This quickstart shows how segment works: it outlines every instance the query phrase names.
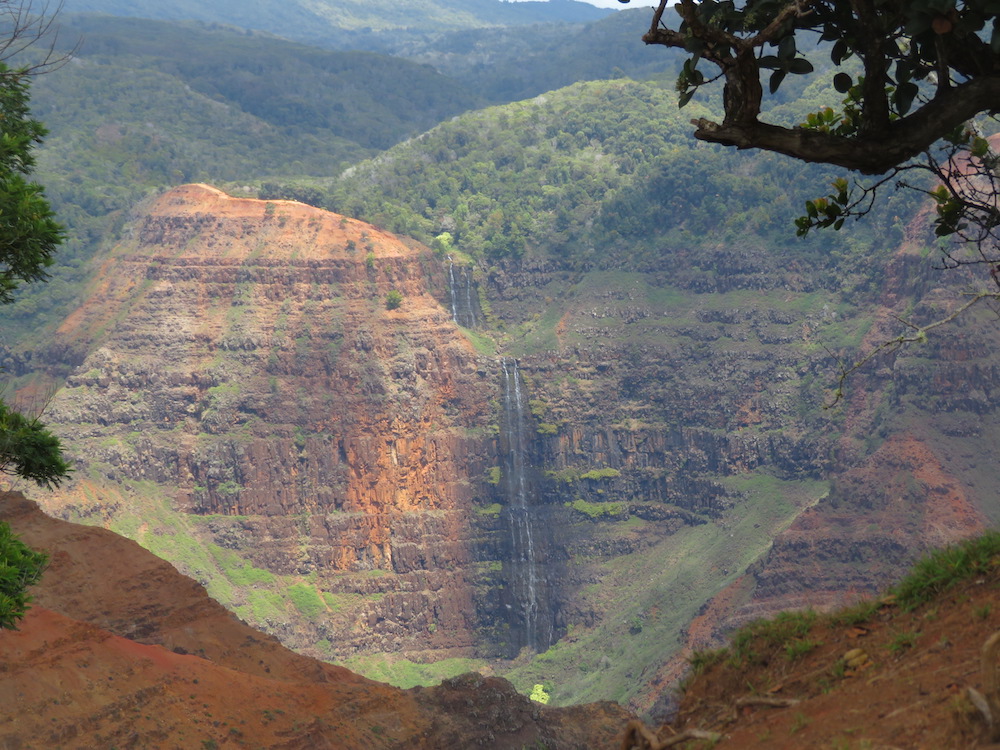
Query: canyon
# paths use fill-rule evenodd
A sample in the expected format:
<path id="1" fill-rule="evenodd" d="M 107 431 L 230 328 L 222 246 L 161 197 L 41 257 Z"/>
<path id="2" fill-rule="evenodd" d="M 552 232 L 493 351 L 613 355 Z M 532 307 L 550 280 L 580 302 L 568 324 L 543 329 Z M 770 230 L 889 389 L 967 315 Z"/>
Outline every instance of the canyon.
<path id="1" fill-rule="evenodd" d="M 6 706 L 20 707 L 0 718 L 0 743 L 7 748 L 48 747 L 72 748 L 115 747 L 432 748 L 483 746 L 514 749 L 534 744 L 567 749 L 612 745 L 628 715 L 614 703 L 567 709 L 550 709 L 531 702 L 501 679 L 470 674 L 437 687 L 402 691 L 293 652 L 246 625 L 207 596 L 203 587 L 135 544 L 107 531 L 63 522 L 44 515 L 33 502 L 16 493 L 0 494 L 0 516 L 31 546 L 51 551 L 50 568 L 34 591 L 36 602 L 17 632 L 6 632 L 0 642 L 0 693 Z"/>
<path id="2" fill-rule="evenodd" d="M 239 617 L 305 655 L 362 669 L 376 661 L 505 674 L 523 692 L 543 683 L 559 705 L 608 698 L 650 715 L 669 713 L 690 650 L 717 645 L 732 626 L 787 607 L 827 607 L 882 590 L 924 550 L 974 533 L 999 519 L 993 460 L 996 325 L 985 308 L 967 315 L 953 334 L 884 355 L 849 380 L 844 403 L 828 410 L 840 359 L 892 337 L 896 314 L 927 321 L 954 308 L 967 277 L 933 272 L 922 253 L 926 217 L 914 219 L 901 246 L 870 257 L 869 288 L 853 293 L 830 264 L 812 267 L 781 248 L 714 242 L 647 262 L 586 269 L 536 255 L 489 266 L 446 257 L 363 222 L 293 202 L 232 197 L 206 185 L 185 185 L 140 204 L 118 244 L 101 255 L 82 304 L 21 362 L 20 398 L 54 389 L 44 415 L 76 464 L 74 479 L 59 491 L 30 493 L 51 516 L 110 528 L 168 559 Z"/>

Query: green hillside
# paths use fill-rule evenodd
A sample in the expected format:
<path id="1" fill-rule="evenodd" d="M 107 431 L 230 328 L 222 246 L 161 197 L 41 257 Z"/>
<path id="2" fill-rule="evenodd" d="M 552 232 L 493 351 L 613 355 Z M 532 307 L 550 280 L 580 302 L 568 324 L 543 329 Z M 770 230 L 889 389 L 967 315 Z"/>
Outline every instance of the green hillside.
<path id="1" fill-rule="evenodd" d="M 659 263 L 665 247 L 711 247 L 723 240 L 752 235 L 754 242 L 769 241 L 772 249 L 793 248 L 798 254 L 821 250 L 824 256 L 853 242 L 845 232 L 797 242 L 791 229 L 805 199 L 826 189 L 835 172 L 800 166 L 790 169 L 787 160 L 771 155 L 745 155 L 691 141 L 689 119 L 708 113 L 694 104 L 678 112 L 673 91 L 653 85 L 621 80 L 578 84 L 522 102 L 466 114 L 345 172 L 332 191 L 331 208 L 428 241 L 447 231 L 457 249 L 488 262 L 534 255 L 559 260 L 570 267 L 628 267 L 632 270 Z M 863 228 L 867 234 L 884 228 L 874 222 Z"/>
<path id="2" fill-rule="evenodd" d="M 39 175 L 59 216 L 70 231 L 70 240 L 58 254 L 51 284 L 22 291 L 22 301 L 6 312 L 8 341 L 58 318 L 98 243 L 114 232 L 123 213 L 151 192 L 192 181 L 245 184 L 277 177 L 328 179 L 346 166 L 476 105 L 478 98 L 426 65 L 372 53 L 325 51 L 273 38 L 200 25 L 69 15 L 62 17 L 60 44 L 66 50 L 80 44 L 69 63 L 33 81 L 32 109 L 51 131 L 39 152 Z"/>

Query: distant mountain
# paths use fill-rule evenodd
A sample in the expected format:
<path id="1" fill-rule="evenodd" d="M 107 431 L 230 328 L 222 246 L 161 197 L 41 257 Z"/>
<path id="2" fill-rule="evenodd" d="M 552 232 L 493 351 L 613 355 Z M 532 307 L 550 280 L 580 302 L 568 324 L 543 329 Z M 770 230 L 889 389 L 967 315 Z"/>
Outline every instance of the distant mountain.
<path id="1" fill-rule="evenodd" d="M 148 0 L 67 0 L 63 6 L 63 12 L 91 12 L 119 16 L 166 20 L 196 20 L 270 32 L 291 39 L 331 46 L 358 47 L 351 35 L 375 32 L 415 32 L 426 34 L 457 30 L 501 26 L 518 26 L 542 23 L 587 23 L 615 12 L 572 0 L 551 0 L 547 2 L 502 2 L 498 0 L 411 0 L 403 8 L 390 0 L 292 0 L 285 2 L 270 0 L 218 0 L 208 3 L 191 0 L 170 0 L 163 2 Z"/>
<path id="2" fill-rule="evenodd" d="M 462 30 L 438 35 L 406 45 L 396 42 L 380 51 L 433 65 L 439 72 L 455 78 L 494 103 L 500 103 L 524 99 L 580 81 L 628 77 L 639 80 L 668 75 L 671 83 L 685 58 L 680 52 L 643 44 L 640 39 L 649 28 L 650 14 L 648 7 L 615 13 L 591 23 L 568 27 L 563 24 L 543 24 L 527 27 Z"/>

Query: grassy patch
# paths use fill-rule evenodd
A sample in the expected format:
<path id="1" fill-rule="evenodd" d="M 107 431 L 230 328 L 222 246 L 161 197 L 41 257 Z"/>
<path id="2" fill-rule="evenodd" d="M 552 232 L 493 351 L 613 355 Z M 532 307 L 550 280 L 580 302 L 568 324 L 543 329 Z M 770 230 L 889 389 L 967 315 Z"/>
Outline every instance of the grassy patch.
<path id="1" fill-rule="evenodd" d="M 786 655 L 791 659 L 797 658 L 818 645 L 806 638 L 817 618 L 816 612 L 810 610 L 781 612 L 774 619 L 761 620 L 751 623 L 734 633 L 731 639 L 731 649 L 734 659 L 742 663 L 755 660 L 763 656 L 765 651 L 781 648 L 786 650 Z"/>
<path id="2" fill-rule="evenodd" d="M 258 623 L 275 622 L 280 622 L 286 618 L 286 603 L 283 597 L 277 592 L 268 590 L 252 590 L 247 593 L 246 598 L 249 604 L 236 607 L 235 610 L 243 619 Z"/>
<path id="3" fill-rule="evenodd" d="M 494 518 L 498 517 L 502 511 L 502 505 L 499 503 L 493 503 L 489 505 L 475 509 L 478 515 Z"/>
<path id="4" fill-rule="evenodd" d="M 478 353 L 484 356 L 495 356 L 497 352 L 497 345 L 494 339 L 486 334 L 463 327 L 459 327 L 462 332 L 471 343 Z"/>
<path id="5" fill-rule="evenodd" d="M 612 468 L 602 468 L 600 469 L 594 469 L 583 473 L 580 477 L 581 479 L 590 480 L 600 480 L 619 477 L 621 473 L 619 470 Z"/>
<path id="6" fill-rule="evenodd" d="M 601 503 L 591 502 L 578 498 L 573 501 L 565 503 L 566 506 L 586 515 L 591 518 L 596 518 L 607 515 L 619 515 L 625 511 L 627 507 L 623 502 L 607 502 Z"/>
<path id="7" fill-rule="evenodd" d="M 993 572 L 1000 566 L 1000 532 L 994 531 L 964 542 L 937 550 L 917 562 L 907 576 L 892 590 L 901 606 L 908 608 L 913 608 L 932 599 L 939 593 L 960 581 Z"/>
<path id="8" fill-rule="evenodd" d="M 443 680 L 480 669 L 485 664 L 481 660 L 462 658 L 451 658 L 428 664 L 417 663 L 391 654 L 361 654 L 345 660 L 342 665 L 355 672 L 372 679 L 406 689 L 418 686 L 428 686 L 438 684 Z"/>
<path id="9" fill-rule="evenodd" d="M 315 587 L 307 583 L 297 583 L 288 587 L 288 595 L 297 610 L 306 617 L 312 619 L 318 616 L 325 608 L 325 604 L 323 599 Z"/>

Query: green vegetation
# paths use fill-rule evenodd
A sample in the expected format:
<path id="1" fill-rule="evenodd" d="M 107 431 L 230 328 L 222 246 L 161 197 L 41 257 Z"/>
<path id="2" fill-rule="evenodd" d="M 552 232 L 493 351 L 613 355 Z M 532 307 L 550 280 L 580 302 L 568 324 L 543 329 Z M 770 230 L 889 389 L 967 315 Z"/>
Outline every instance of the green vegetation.
<path id="1" fill-rule="evenodd" d="M 14 535 L 6 522 L 0 522 L 0 629 L 16 629 L 18 621 L 22 619 L 31 600 L 26 589 L 39 581 L 48 561 L 48 555 L 30 549 Z"/>
<path id="2" fill-rule="evenodd" d="M 494 518 L 498 517 L 502 511 L 503 507 L 500 503 L 493 503 L 489 505 L 477 508 L 477 514 Z"/>
<path id="3" fill-rule="evenodd" d="M 60 440 L 36 418 L 28 417 L 12 409 L 0 398 L 0 474 L 27 479 L 43 487 L 57 487 L 70 472 L 69 463 L 62 457 Z"/>
<path id="4" fill-rule="evenodd" d="M 937 550 L 918 561 L 907 576 L 892 590 L 901 606 L 913 608 L 930 600 L 938 594 L 959 582 L 977 576 L 995 574 L 1000 558 L 1000 532 L 993 531 L 976 538 Z"/>
<path id="5" fill-rule="evenodd" d="M 735 659 L 740 662 L 756 661 L 764 656 L 761 652 L 764 647 L 785 649 L 791 659 L 802 647 L 795 644 L 804 644 L 808 646 L 803 653 L 807 652 L 815 645 L 806 639 L 818 615 L 812 610 L 780 612 L 775 618 L 752 623 L 738 630 L 731 638 L 731 650 Z"/>
<path id="6" fill-rule="evenodd" d="M 575 467 L 566 467 L 568 468 L 557 470 L 549 470 L 545 472 L 545 476 L 557 482 L 569 484 L 581 480 L 590 480 L 599 481 L 618 477 L 622 474 L 619 470 L 612 468 L 607 468 L 591 469 L 584 471 Z"/>
<path id="7" fill-rule="evenodd" d="M 288 595 L 296 609 L 308 619 L 313 619 L 319 615 L 326 607 L 324 601 L 315 587 L 307 583 L 296 583 L 288 587 Z"/>
<path id="8" fill-rule="evenodd" d="M 580 479 L 589 480 L 601 480 L 619 477 L 621 473 L 619 470 L 612 468 L 602 468 L 590 470 L 580 475 Z"/>
<path id="9" fill-rule="evenodd" d="M 894 653 L 898 653 L 911 648 L 915 645 L 916 641 L 920 634 L 913 631 L 897 632 L 891 641 L 887 646 L 888 650 Z"/>
<path id="10" fill-rule="evenodd" d="M 27 72 L 9 69 L 0 61 L 0 305 L 9 305 L 15 298 L 14 294 L 22 285 L 45 280 L 56 249 L 63 240 L 63 228 L 57 223 L 40 185 L 28 181 L 35 167 L 34 149 L 47 132 L 41 123 L 30 116 Z M 0 474 L 29 480 L 42 487 L 57 487 L 70 473 L 69 465 L 62 455 L 60 441 L 36 418 L 25 416 L 0 399 Z M 30 599 L 26 589 L 38 582 L 47 562 L 47 555 L 31 550 L 14 535 L 6 522 L 0 522 L 0 629 L 15 629 L 27 610 Z M 1 40 L 9 58 L 10 50 L 31 42 L 32 27 L 30 23 L 20 32 L 10 33 Z M 15 4 L 10 9 L 15 15 L 29 11 Z"/>
<path id="11" fill-rule="evenodd" d="M 785 644 L 785 653 L 787 658 L 792 661 L 796 660 L 804 656 L 822 644 L 822 642 L 809 639 L 810 638 L 799 638 Z"/>
<path id="12" fill-rule="evenodd" d="M 391 684 L 406 689 L 418 686 L 427 686 L 437 684 L 444 680 L 466 673 L 479 670 L 485 665 L 481 660 L 461 658 L 450 658 L 429 664 L 421 664 L 390 654 L 361 654 L 344 660 L 342 665 L 353 671 L 371 679 Z"/>
<path id="13" fill-rule="evenodd" d="M 403 299 L 402 293 L 395 289 L 392 289 L 386 294 L 384 303 L 387 310 L 393 310 L 397 309 L 402 305 Z"/>
<path id="14" fill-rule="evenodd" d="M 529 696 L 530 700 L 543 704 L 548 704 L 550 700 L 551 696 L 545 689 L 544 683 L 535 683 Z"/>
<path id="15" fill-rule="evenodd" d="M 626 258 L 633 268 L 659 260 L 666 246 L 690 249 L 727 238 L 769 242 L 775 252 L 788 245 L 787 232 L 801 209 L 796 190 L 804 194 L 826 174 L 809 168 L 790 176 L 776 158 L 758 155 L 750 159 L 707 147 L 692 149 L 687 131 L 690 115 L 709 115 L 707 111 L 678 114 L 673 93 L 654 85 L 620 80 L 576 84 L 531 100 L 468 113 L 347 172 L 333 185 L 330 207 L 431 243 L 446 230 L 456 245 L 475 258 L 500 259 L 521 257 L 527 252 L 549 256 L 571 267 L 618 267 Z M 847 248 L 848 237 L 833 236 L 820 244 L 796 244 L 795 253 L 823 267 Z M 811 99 L 794 106 L 809 106 Z"/>
<path id="16" fill-rule="evenodd" d="M 627 504 L 620 502 L 590 502 L 577 498 L 570 502 L 566 502 L 565 505 L 591 518 L 598 518 L 606 515 L 611 516 L 623 514 L 627 509 Z"/>
<path id="17" fill-rule="evenodd" d="M 487 469 L 486 474 L 486 481 L 492 485 L 498 485 L 501 479 L 502 473 L 501 467 L 497 466 L 494 466 Z"/>

